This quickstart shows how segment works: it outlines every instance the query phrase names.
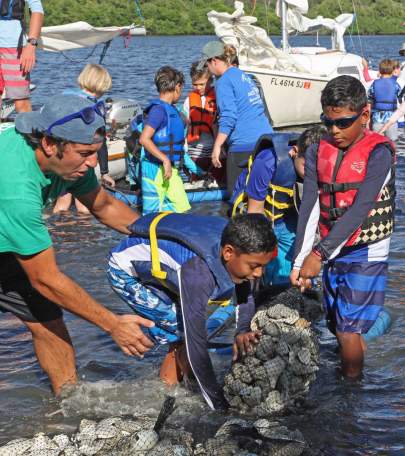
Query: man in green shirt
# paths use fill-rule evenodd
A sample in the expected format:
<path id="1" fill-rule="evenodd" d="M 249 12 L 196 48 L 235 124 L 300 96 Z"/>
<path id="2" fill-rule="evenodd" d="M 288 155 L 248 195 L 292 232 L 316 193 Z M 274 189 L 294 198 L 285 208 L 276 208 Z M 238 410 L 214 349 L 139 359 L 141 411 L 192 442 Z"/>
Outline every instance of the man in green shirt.
<path id="1" fill-rule="evenodd" d="M 97 302 L 77 284 L 60 271 L 56 263 L 52 242 L 42 215 L 45 206 L 52 203 L 62 191 L 68 190 L 83 203 L 100 222 L 124 234 L 129 234 L 127 227 L 140 216 L 124 204 L 111 196 L 99 186 L 94 171 L 97 161 L 97 151 L 102 145 L 105 134 L 104 105 L 100 103 L 94 104 L 87 100 L 76 96 L 57 96 L 50 99 L 41 110 L 17 115 L 15 124 L 0 124 L 0 168 L 2 172 L 0 179 L 0 311 L 13 313 L 22 320 L 32 334 L 35 351 L 40 365 L 49 376 L 54 392 L 58 395 L 63 385 L 77 382 L 74 351 L 63 317 L 61 307 L 95 324 L 108 333 L 122 350 L 128 355 L 142 356 L 153 344 L 143 333 L 140 326 L 152 327 L 154 323 L 135 315 L 116 315 Z"/>

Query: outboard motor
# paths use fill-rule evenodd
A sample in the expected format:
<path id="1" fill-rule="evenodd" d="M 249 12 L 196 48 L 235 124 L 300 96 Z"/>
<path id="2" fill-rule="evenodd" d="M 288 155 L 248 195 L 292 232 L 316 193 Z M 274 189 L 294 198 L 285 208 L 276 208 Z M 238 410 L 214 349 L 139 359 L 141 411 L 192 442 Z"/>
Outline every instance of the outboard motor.
<path id="1" fill-rule="evenodd" d="M 110 130 L 110 137 L 113 137 L 123 139 L 127 129 L 132 119 L 143 112 L 140 105 L 135 99 L 115 98 L 109 98 L 105 99 L 105 103 L 107 110 L 106 122 Z"/>

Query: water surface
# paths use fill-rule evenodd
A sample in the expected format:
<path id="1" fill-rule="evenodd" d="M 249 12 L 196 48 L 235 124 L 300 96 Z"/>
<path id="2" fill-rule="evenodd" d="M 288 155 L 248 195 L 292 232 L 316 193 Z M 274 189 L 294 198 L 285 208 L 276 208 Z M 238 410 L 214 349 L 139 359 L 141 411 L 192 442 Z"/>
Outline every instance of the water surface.
<path id="1" fill-rule="evenodd" d="M 352 384 L 342 381 L 337 371 L 338 358 L 335 352 L 336 343 L 322 322 L 317 326 L 321 345 L 321 365 L 319 374 L 303 407 L 281 418 L 288 426 L 300 428 L 310 444 L 314 454 L 331 455 L 405 455 L 405 345 L 403 331 L 405 320 L 403 309 L 405 288 L 405 255 L 403 246 L 405 238 L 405 158 L 400 156 L 398 162 L 397 226 L 392 242 L 389 277 L 386 304 L 393 317 L 393 326 L 386 336 L 371 344 L 367 355 L 364 378 L 360 383 Z M 54 433 L 73 430 L 82 417 L 95 417 L 142 412 L 158 412 L 165 390 L 157 379 L 159 364 L 164 354 L 163 350 L 152 351 L 141 361 L 124 356 L 108 336 L 90 324 L 66 312 L 66 321 L 76 349 L 80 385 L 64 400 L 56 401 L 51 394 L 48 381 L 36 362 L 29 335 L 23 326 L 8 313 L 0 316 L 0 444 L 17 437 L 28 437 L 39 431 Z M 127 307 L 110 289 L 105 274 L 106 258 L 109 248 L 119 242 L 121 235 L 105 228 L 93 220 L 73 215 L 48 217 L 60 268 L 114 312 L 126 313 Z M 104 62 L 114 78 L 112 95 L 134 97 L 144 104 L 155 95 L 152 75 L 161 65 L 170 64 L 182 69 L 188 76 L 189 64 L 198 57 L 201 47 L 213 37 L 135 37 L 126 50 L 121 40 L 115 40 Z M 41 52 L 32 81 L 39 86 L 32 97 L 39 104 L 47 96 L 72 86 L 83 64 L 72 63 L 59 54 Z M 223 417 L 209 411 L 200 397 L 180 389 L 177 393 L 182 406 L 170 419 L 189 429 L 198 429 L 198 438 L 208 436 Z M 382 57 L 396 57 L 403 40 L 400 36 L 362 37 L 362 46 L 366 55 L 375 63 Z M 196 206 L 195 211 L 214 214 L 222 211 L 219 202 Z M 220 371 L 224 372 L 228 360 L 216 359 Z M 85 55 L 87 51 L 78 51 L 68 54 L 77 59 Z M 307 44 L 310 38 L 304 37 L 299 44 Z M 356 52 L 360 48 L 356 38 Z M 405 151 L 405 137 L 401 149 Z M 321 44 L 327 39 L 321 36 Z M 94 56 L 89 61 L 98 61 Z"/>

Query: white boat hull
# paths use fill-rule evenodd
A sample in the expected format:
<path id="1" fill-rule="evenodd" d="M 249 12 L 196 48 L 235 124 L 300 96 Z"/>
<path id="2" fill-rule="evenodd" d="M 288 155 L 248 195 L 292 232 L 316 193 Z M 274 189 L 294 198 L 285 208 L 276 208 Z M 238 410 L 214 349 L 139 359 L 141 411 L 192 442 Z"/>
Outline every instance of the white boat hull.
<path id="1" fill-rule="evenodd" d="M 125 157 L 125 140 L 107 140 L 108 154 L 108 159 L 109 175 L 115 180 L 123 179 L 127 173 L 127 169 Z M 97 177 L 100 178 L 100 171 L 98 164 L 95 170 Z"/>
<path id="2" fill-rule="evenodd" d="M 339 75 L 346 74 L 357 78 L 366 86 L 362 73 L 361 58 L 357 55 L 336 51 L 323 51 L 315 53 L 317 49 L 307 48 L 295 48 L 295 52 L 289 56 L 306 70 L 302 72 L 280 71 L 252 65 L 243 65 L 241 69 L 254 76 L 261 87 L 263 97 L 272 120 L 273 127 L 285 127 L 317 123 L 322 110 L 320 100 L 322 91 L 328 81 Z"/>
<path id="3" fill-rule="evenodd" d="M 320 77 L 315 77 L 312 75 L 277 71 L 251 67 L 245 68 L 241 68 L 254 76 L 260 85 L 263 97 L 272 121 L 273 127 L 285 127 L 289 126 L 311 124 L 319 122 L 319 117 L 322 111 L 320 102 L 321 92 L 328 81 L 328 78 Z"/>

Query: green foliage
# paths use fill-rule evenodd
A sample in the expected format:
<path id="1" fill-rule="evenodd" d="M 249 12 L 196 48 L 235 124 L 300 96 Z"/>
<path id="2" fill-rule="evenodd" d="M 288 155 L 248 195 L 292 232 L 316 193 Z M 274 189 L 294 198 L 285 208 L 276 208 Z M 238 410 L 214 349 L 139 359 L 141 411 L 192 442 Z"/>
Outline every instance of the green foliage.
<path id="1" fill-rule="evenodd" d="M 195 34 L 213 34 L 213 28 L 207 19 L 206 13 L 211 10 L 233 12 L 233 0 L 141 0 L 140 3 L 148 33 L 156 35 Z M 320 15 L 333 18 L 342 13 L 353 12 L 353 5 L 356 11 L 359 29 L 361 34 L 397 34 L 404 33 L 404 28 L 400 25 L 404 20 L 404 13 L 403 0 L 371 0 L 367 1 L 351 0 L 309 0 L 310 9 L 307 16 L 314 17 Z M 82 20 L 96 26 L 121 25 L 127 25 L 133 22 L 140 23 L 140 19 L 137 15 L 133 0 L 43 0 L 46 15 L 45 20 L 45 25 L 57 25 Z M 275 13 L 274 9 L 275 1 L 263 0 L 245 0 L 245 13 L 258 17 L 258 24 L 272 34 L 280 34 L 280 22 Z"/>

